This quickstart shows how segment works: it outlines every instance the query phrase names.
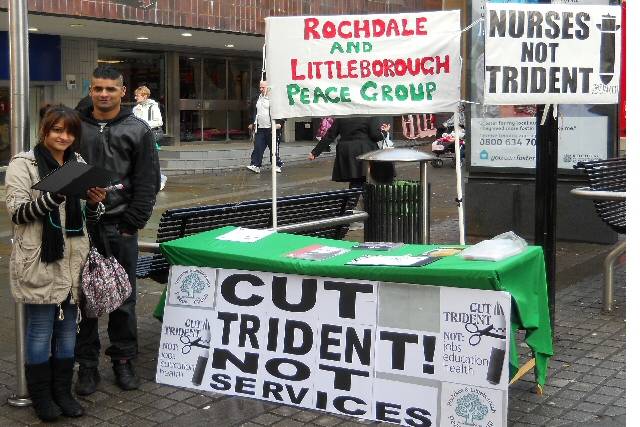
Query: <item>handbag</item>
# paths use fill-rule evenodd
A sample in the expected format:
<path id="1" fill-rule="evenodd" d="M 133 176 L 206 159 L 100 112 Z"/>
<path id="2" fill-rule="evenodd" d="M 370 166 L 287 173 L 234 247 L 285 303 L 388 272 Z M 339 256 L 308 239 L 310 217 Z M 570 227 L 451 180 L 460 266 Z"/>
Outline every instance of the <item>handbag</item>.
<path id="1" fill-rule="evenodd" d="M 132 288 L 127 273 L 112 254 L 103 232 L 101 232 L 103 239 L 106 257 L 100 253 L 90 238 L 90 251 L 81 275 L 81 289 L 84 302 L 84 315 L 89 318 L 97 318 L 106 313 L 110 313 L 122 305 L 132 292 Z"/>
<path id="2" fill-rule="evenodd" d="M 159 145 L 163 140 L 164 136 L 164 133 L 162 127 L 156 127 L 151 129 L 154 137 L 154 142 L 156 143 L 157 149 Z M 152 107 L 149 107 L 148 112 L 148 122 L 150 122 L 152 118 Z"/>
<path id="3" fill-rule="evenodd" d="M 153 128 L 152 131 L 154 138 L 154 142 L 158 145 L 163 141 L 164 137 L 164 133 L 161 127 L 157 127 L 159 128 Z"/>

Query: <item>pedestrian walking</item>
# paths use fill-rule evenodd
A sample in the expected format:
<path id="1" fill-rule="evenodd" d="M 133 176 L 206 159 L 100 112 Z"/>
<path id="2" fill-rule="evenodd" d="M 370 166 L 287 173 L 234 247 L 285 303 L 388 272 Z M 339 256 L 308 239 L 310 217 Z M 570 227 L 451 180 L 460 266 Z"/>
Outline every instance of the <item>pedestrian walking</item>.
<path id="1" fill-rule="evenodd" d="M 386 123 L 379 117 L 348 117 L 346 118 L 337 118 L 329 129 L 308 156 L 308 160 L 314 160 L 323 152 L 328 151 L 329 144 L 340 135 L 340 139 L 336 146 L 336 155 L 332 175 L 332 180 L 338 182 L 349 182 L 349 188 L 358 188 L 363 186 L 366 180 L 366 173 L 363 162 L 356 157 L 368 152 L 378 150 L 378 141 L 384 140 L 383 132 L 388 133 L 390 129 L 390 124 Z M 373 167 L 389 167 L 383 165 Z"/>
<path id="2" fill-rule="evenodd" d="M 105 352 L 111 359 L 117 384 L 122 390 L 133 390 L 139 388 L 139 381 L 132 363 L 138 352 L 138 343 L 136 309 L 136 267 L 138 256 L 138 230 L 144 227 L 152 213 L 160 183 L 158 156 L 152 131 L 147 124 L 133 115 L 130 110 L 120 104 L 126 92 L 122 74 L 112 66 L 100 66 L 93 71 L 90 90 L 92 106 L 81 111 L 82 129 L 82 138 L 81 154 L 89 164 L 97 165 L 114 172 L 120 176 L 122 188 L 109 192 L 104 204 L 106 209 L 99 228 L 101 238 L 94 241 L 107 241 L 112 253 L 127 272 L 132 288 L 131 294 L 119 308 L 109 314 L 108 331 L 110 345 Z M 98 367 L 100 351 L 100 340 L 98 330 L 98 319 L 83 316 L 76 345 L 76 357 L 79 364 L 78 378 L 75 390 L 78 395 L 89 395 L 95 392 L 100 378 Z"/>
<path id="3" fill-rule="evenodd" d="M 77 310 L 81 272 L 89 252 L 89 244 L 83 217 L 84 202 L 78 198 L 43 192 L 31 188 L 38 181 L 65 163 L 85 161 L 75 150 L 81 135 L 81 121 L 76 110 L 61 106 L 49 106 L 42 119 L 39 131 L 39 142 L 32 150 L 15 155 L 8 166 L 5 179 L 7 208 L 13 227 L 13 243 L 10 262 L 10 278 L 12 295 L 17 302 L 24 303 L 26 318 L 25 345 L 25 371 L 29 395 L 37 415 L 42 421 L 53 421 L 61 415 L 76 417 L 83 415 L 84 410 L 71 394 L 77 326 Z M 107 193 L 103 188 L 88 189 L 85 214 L 88 223 L 97 221 L 104 207 L 101 203 Z"/>
<path id="4" fill-rule="evenodd" d="M 272 156 L 271 152 L 272 148 L 272 131 L 271 127 L 272 121 L 270 112 L 269 89 L 267 81 L 261 81 L 259 87 L 260 93 L 257 99 L 252 102 L 253 109 L 252 116 L 252 122 L 249 126 L 250 131 L 254 132 L 254 148 L 251 154 L 251 163 L 246 168 L 256 173 L 260 173 L 262 163 L 262 159 L 266 148 L 268 147 L 270 152 L 270 160 Z M 279 149 L 282 133 L 282 126 L 285 120 L 276 120 L 276 164 L 275 168 L 277 173 L 282 172 L 283 163 L 280 158 L 279 153 Z"/>
<path id="5" fill-rule="evenodd" d="M 162 128 L 163 122 L 161 113 L 158 102 L 150 98 L 151 93 L 147 86 L 139 86 L 134 92 L 136 104 L 133 110 L 134 115 L 147 123 L 152 130 L 154 136 L 156 149 L 159 150 L 161 149 L 160 143 L 164 137 L 164 133 Z M 161 174 L 161 179 L 160 190 L 163 190 L 167 180 L 167 177 L 163 174 Z"/>

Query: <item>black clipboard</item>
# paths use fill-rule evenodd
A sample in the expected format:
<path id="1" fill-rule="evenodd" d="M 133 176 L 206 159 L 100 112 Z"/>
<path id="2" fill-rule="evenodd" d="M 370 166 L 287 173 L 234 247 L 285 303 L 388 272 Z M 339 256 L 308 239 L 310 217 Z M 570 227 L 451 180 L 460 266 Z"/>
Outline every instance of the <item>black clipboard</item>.
<path id="1" fill-rule="evenodd" d="M 76 161 L 71 161 L 66 163 L 43 178 L 37 183 L 32 186 L 33 189 L 73 197 L 77 197 L 85 199 L 88 188 L 99 187 L 105 188 L 120 180 L 116 173 L 103 168 Z"/>

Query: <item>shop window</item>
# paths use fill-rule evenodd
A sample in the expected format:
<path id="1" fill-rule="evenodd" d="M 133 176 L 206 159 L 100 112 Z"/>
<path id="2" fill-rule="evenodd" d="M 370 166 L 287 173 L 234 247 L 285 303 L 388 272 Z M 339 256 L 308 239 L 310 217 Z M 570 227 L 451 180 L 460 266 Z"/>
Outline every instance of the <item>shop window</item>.
<path id="1" fill-rule="evenodd" d="M 11 155 L 9 134 L 10 124 L 10 112 L 9 114 L 10 92 L 8 87 L 0 87 L 0 166 L 5 166 L 8 164 Z"/>

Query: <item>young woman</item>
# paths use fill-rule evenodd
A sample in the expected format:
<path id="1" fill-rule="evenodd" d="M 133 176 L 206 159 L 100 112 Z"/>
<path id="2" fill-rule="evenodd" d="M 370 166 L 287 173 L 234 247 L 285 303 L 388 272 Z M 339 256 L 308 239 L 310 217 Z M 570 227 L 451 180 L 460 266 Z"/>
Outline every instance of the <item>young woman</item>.
<path id="1" fill-rule="evenodd" d="M 40 179 L 67 162 L 84 161 L 74 150 L 81 137 L 81 123 L 77 112 L 64 106 L 54 106 L 47 110 L 41 122 L 38 143 L 33 150 L 20 153 L 13 157 L 6 171 L 6 205 L 13 224 L 13 244 L 10 263 L 10 277 L 12 294 L 15 300 L 25 304 L 26 318 L 26 376 L 28 389 L 37 415 L 42 421 L 52 421 L 61 414 L 71 417 L 82 416 L 85 410 L 71 395 L 77 322 L 80 276 L 89 251 L 89 244 L 83 217 L 83 209 L 88 222 L 95 222 L 105 209 L 100 202 L 106 197 L 105 189 L 95 188 L 87 190 L 87 203 L 77 198 L 42 192 L 31 188 Z"/>

